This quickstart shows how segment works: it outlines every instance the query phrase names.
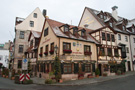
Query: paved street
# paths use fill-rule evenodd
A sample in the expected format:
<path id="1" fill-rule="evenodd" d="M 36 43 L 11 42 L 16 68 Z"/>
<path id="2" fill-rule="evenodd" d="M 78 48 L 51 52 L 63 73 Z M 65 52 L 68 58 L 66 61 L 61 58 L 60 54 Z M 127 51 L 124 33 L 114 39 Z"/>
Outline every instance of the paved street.
<path id="1" fill-rule="evenodd" d="M 123 78 L 116 79 L 104 82 L 92 84 L 83 85 L 75 86 L 56 86 L 40 85 L 34 85 L 36 84 L 28 85 L 22 85 L 14 84 L 12 80 L 11 82 L 11 80 L 0 77 L 0 90 L 90 90 L 88 89 L 93 90 L 135 90 L 135 75 L 133 75 Z"/>

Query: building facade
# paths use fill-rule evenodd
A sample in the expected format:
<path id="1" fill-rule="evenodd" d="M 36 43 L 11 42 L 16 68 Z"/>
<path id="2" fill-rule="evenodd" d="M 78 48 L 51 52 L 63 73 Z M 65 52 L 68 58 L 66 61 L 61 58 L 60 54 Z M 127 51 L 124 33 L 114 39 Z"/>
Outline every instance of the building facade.
<path id="1" fill-rule="evenodd" d="M 79 26 L 84 27 L 86 27 L 90 29 L 95 30 L 106 26 L 110 26 L 116 33 L 117 31 L 116 37 L 116 41 L 117 45 L 121 47 L 122 48 L 121 52 L 122 60 L 123 60 L 127 61 L 125 63 L 126 67 L 126 71 L 133 71 L 133 59 L 131 55 L 131 45 L 132 45 L 130 41 L 130 34 L 128 28 L 125 26 L 127 26 L 129 22 L 130 21 L 117 15 L 117 8 L 119 7 L 115 6 L 113 7 L 112 8 L 112 14 L 107 12 L 99 11 L 92 9 L 87 7 L 85 8 L 80 21 Z"/>
<path id="2" fill-rule="evenodd" d="M 78 74 L 79 68 L 82 68 L 82 72 L 85 72 L 84 77 L 87 77 L 87 75 L 95 71 L 97 61 L 96 46 L 98 43 L 88 34 L 87 29 L 82 28 L 66 24 L 56 21 L 50 19 L 46 19 L 41 35 L 41 37 L 38 49 L 38 60 L 37 65 L 38 73 L 38 77 L 47 78 L 49 78 L 49 74 L 48 73 L 53 71 L 53 63 L 55 59 L 55 58 L 57 54 L 59 58 L 61 63 L 61 69 L 62 79 L 65 80 L 77 79 L 78 78 Z M 57 46 L 58 48 L 57 53 L 54 52 L 54 47 Z"/>
<path id="3" fill-rule="evenodd" d="M 15 37 L 14 48 L 15 46 L 14 55 L 14 62 L 13 67 L 17 72 L 17 70 L 21 70 L 22 66 L 22 61 L 24 57 L 24 53 L 27 49 L 29 45 L 28 43 L 28 39 L 29 37 L 30 31 L 39 31 L 39 33 L 42 29 L 43 23 L 45 19 L 41 12 L 39 8 L 36 8 L 28 17 L 24 19 L 22 18 L 18 18 L 18 17 L 16 18 L 15 29 Z"/>

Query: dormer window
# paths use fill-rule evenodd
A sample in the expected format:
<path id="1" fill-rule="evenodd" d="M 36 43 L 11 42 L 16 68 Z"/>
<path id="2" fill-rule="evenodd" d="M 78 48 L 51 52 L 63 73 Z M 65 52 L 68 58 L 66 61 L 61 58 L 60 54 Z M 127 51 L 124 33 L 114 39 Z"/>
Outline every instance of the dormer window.
<path id="1" fill-rule="evenodd" d="M 100 13 L 100 18 L 103 19 L 103 15 L 101 14 Z"/>
<path id="2" fill-rule="evenodd" d="M 85 36 L 85 30 L 82 30 L 81 32 L 81 36 Z"/>
<path id="3" fill-rule="evenodd" d="M 107 19 L 107 16 L 104 15 L 104 19 Z"/>
<path id="4" fill-rule="evenodd" d="M 135 31 L 133 27 L 132 30 L 133 34 Z"/>
<path id="5" fill-rule="evenodd" d="M 125 26 L 123 24 L 122 29 L 125 30 Z"/>
<path id="6" fill-rule="evenodd" d="M 109 22 L 109 26 L 112 27 L 113 27 L 113 26 L 112 22 Z"/>
<path id="7" fill-rule="evenodd" d="M 77 32 L 78 31 L 77 28 L 74 28 L 73 30 L 73 34 L 74 36 Z"/>
<path id="8" fill-rule="evenodd" d="M 69 30 L 68 26 L 65 26 L 64 28 L 64 32 L 68 32 Z"/>

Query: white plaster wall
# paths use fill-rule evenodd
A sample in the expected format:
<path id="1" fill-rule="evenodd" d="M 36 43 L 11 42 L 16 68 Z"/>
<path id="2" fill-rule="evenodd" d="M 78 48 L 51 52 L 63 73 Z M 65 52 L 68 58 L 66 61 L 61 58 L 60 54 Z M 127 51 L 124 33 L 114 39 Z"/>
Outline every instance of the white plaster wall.
<path id="1" fill-rule="evenodd" d="M 86 9 L 85 9 L 83 17 L 82 15 L 82 20 L 81 20 L 79 25 L 80 27 L 84 27 L 85 23 L 86 24 L 90 25 L 88 27 L 89 29 L 93 29 L 94 30 L 102 27 L 102 26 L 92 14 Z"/>
<path id="2" fill-rule="evenodd" d="M 1 62 L 5 68 L 6 66 L 8 69 L 8 62 L 9 50 L 0 50 L 0 57 L 2 57 L 2 60 L 0 60 L 0 64 Z"/>
<path id="3" fill-rule="evenodd" d="M 130 42 L 129 38 L 130 38 L 129 35 L 121 34 L 122 33 L 117 33 L 116 37 L 117 43 L 117 44 L 122 43 L 127 45 L 125 46 L 129 48 L 129 53 L 126 53 L 127 57 L 125 59 L 128 61 L 130 61 L 131 68 L 131 72 L 133 70 L 133 66 L 132 62 L 131 53 Z M 118 34 L 122 35 L 121 36 L 121 40 L 118 40 Z M 128 37 L 128 41 L 129 42 L 125 41 L 125 36 L 127 36 Z M 126 62 L 126 71 L 128 71 L 128 66 Z"/>
<path id="4" fill-rule="evenodd" d="M 29 30 L 38 31 L 42 31 L 43 24 L 45 19 L 41 12 L 39 8 L 36 8 L 23 22 L 17 25 L 16 26 L 16 30 Z M 30 27 L 30 21 L 34 21 L 34 27 Z M 37 13 L 37 18 L 34 18 L 33 15 L 35 13 Z"/>

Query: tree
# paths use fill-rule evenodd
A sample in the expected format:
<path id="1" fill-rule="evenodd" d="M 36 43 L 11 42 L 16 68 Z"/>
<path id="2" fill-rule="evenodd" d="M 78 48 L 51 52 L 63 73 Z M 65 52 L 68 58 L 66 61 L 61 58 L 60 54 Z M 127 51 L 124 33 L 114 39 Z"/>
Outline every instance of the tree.
<path id="1" fill-rule="evenodd" d="M 61 63 L 58 57 L 56 55 L 54 63 L 54 72 L 55 78 L 58 83 L 59 79 L 61 79 Z"/>

